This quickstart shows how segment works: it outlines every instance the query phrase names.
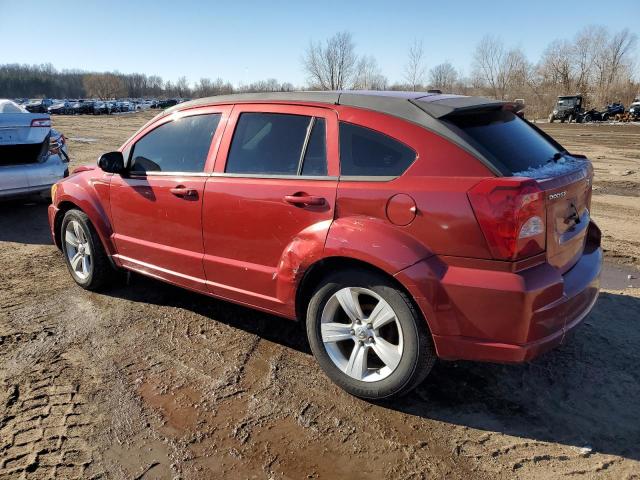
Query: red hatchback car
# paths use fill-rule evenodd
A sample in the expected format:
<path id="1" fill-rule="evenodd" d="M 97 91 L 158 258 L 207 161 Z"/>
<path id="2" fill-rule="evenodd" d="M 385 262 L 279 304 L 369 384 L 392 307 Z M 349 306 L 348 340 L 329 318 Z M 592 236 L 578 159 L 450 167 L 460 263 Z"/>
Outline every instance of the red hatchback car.
<path id="1" fill-rule="evenodd" d="M 571 154 L 542 131 L 518 116 L 520 104 L 469 97 L 425 93 L 352 91 L 233 95 L 196 100 L 175 106 L 154 118 L 116 151 L 101 156 L 97 168 L 85 168 L 54 186 L 49 215 L 52 235 L 63 252 L 71 275 L 80 286 L 93 290 L 105 286 L 119 269 L 133 270 L 198 292 L 305 322 L 311 349 L 326 374 L 345 390 L 360 397 L 379 399 L 407 392 L 427 376 L 436 358 L 507 362 L 524 362 L 557 345 L 589 312 L 598 296 L 602 254 L 599 229 L 590 219 L 592 166 L 585 156 Z"/>

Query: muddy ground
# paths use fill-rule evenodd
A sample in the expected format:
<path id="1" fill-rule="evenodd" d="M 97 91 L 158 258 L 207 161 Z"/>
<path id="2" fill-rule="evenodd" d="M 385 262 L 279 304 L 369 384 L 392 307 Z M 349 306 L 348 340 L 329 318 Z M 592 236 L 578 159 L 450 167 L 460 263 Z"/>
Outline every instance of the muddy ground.
<path id="1" fill-rule="evenodd" d="M 456 362 L 439 362 L 425 383 L 410 395 L 394 403 L 373 404 L 350 397 L 327 380 L 311 357 L 303 333 L 297 324 L 137 276 L 105 293 L 89 293 L 74 285 L 49 237 L 45 205 L 18 203 L 0 206 L 0 478 L 104 478 L 127 479 L 180 478 L 323 478 L 640 478 L 640 280 L 626 278 L 640 262 L 640 126 L 552 125 L 542 126 L 572 151 L 590 154 L 596 169 L 593 215 L 603 227 L 607 261 L 604 290 L 594 310 L 567 344 L 531 363 L 513 366 Z M 109 117 L 55 117 L 54 125 L 69 137 L 73 166 L 95 161 L 99 153 L 116 148 L 151 115 L 144 113 Z"/>

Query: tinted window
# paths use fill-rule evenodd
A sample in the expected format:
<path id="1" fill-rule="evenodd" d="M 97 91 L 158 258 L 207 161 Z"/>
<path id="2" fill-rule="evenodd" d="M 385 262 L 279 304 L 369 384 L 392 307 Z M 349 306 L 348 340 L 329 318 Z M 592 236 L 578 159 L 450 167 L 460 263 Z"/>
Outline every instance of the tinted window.
<path id="1" fill-rule="evenodd" d="M 524 171 L 531 167 L 536 168 L 552 160 L 559 149 L 526 122 L 510 111 L 494 111 L 469 115 L 462 115 L 450 121 L 461 129 L 495 159 L 499 163 L 512 173 Z M 499 165 L 495 165 L 501 170 Z"/>
<path id="2" fill-rule="evenodd" d="M 226 172 L 231 173 L 297 175 L 298 168 L 311 117 L 298 115 L 267 113 L 243 113 L 239 117 L 227 161 Z"/>
<path id="3" fill-rule="evenodd" d="M 399 176 L 408 168 L 415 159 L 415 153 L 412 149 L 388 136 L 370 129 L 347 123 L 340 123 L 340 151 L 341 175 L 374 176 Z"/>
<path id="4" fill-rule="evenodd" d="M 317 176 L 322 176 L 327 175 L 326 148 L 326 133 L 325 120 L 321 118 L 316 118 L 311 133 L 307 146 L 302 171 L 302 175 Z"/>
<path id="5" fill-rule="evenodd" d="M 133 147 L 131 171 L 136 172 L 151 172 L 155 171 L 178 172 L 202 172 L 213 136 L 221 118 L 221 114 L 207 114 L 180 118 L 162 125 L 153 130 L 138 141 Z"/>

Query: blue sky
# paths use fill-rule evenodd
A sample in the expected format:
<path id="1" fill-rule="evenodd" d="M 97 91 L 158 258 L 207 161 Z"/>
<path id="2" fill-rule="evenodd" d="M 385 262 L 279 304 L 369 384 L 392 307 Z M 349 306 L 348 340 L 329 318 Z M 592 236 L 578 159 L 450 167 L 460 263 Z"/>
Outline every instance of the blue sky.
<path id="1" fill-rule="evenodd" d="M 461 1 L 331 1 L 247 1 L 235 0 L 222 2 L 181 0 L 169 2 L 104 0 L 99 2 L 63 0 L 25 1 L 0 0 L 0 63 L 52 63 L 57 69 L 72 68 L 100 71 L 140 72 L 174 80 L 184 74 L 192 83 L 202 77 L 221 77 L 237 85 L 271 77 L 301 85 L 306 81 L 300 60 L 310 40 L 323 40 L 336 32 L 346 30 L 352 32 L 358 54 L 372 54 L 390 81 L 400 81 L 409 44 L 415 39 L 423 39 L 427 68 L 448 60 L 468 74 L 474 47 L 485 33 L 500 36 L 507 46 L 520 46 L 531 61 L 536 59 L 552 39 L 572 36 L 585 25 L 600 24 L 614 30 L 636 27 L 640 10 L 640 0 L 600 1 Z"/>

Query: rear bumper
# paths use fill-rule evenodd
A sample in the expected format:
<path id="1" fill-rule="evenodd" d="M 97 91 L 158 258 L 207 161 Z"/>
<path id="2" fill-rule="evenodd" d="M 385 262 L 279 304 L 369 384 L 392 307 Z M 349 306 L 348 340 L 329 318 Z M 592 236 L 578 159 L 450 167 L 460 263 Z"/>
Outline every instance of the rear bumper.
<path id="1" fill-rule="evenodd" d="M 53 184 L 62 179 L 68 176 L 68 163 L 63 160 L 60 155 L 55 155 L 51 154 L 44 162 L 35 162 L 0 166 L 0 199 L 5 199 L 18 198 L 36 194 L 43 194 L 48 195 Z"/>
<path id="2" fill-rule="evenodd" d="M 501 362 L 521 362 L 529 360 L 561 344 L 569 331 L 579 325 L 591 310 L 598 296 L 602 257 L 597 227 L 593 223 L 590 229 L 595 231 L 589 238 L 583 254 L 575 265 L 562 275 L 547 263 L 518 272 L 499 271 L 439 265 L 440 273 L 434 274 L 433 265 L 422 265 L 430 261 L 421 262 L 398 274 L 397 278 L 409 288 L 429 324 L 438 356 L 443 359 Z"/>

